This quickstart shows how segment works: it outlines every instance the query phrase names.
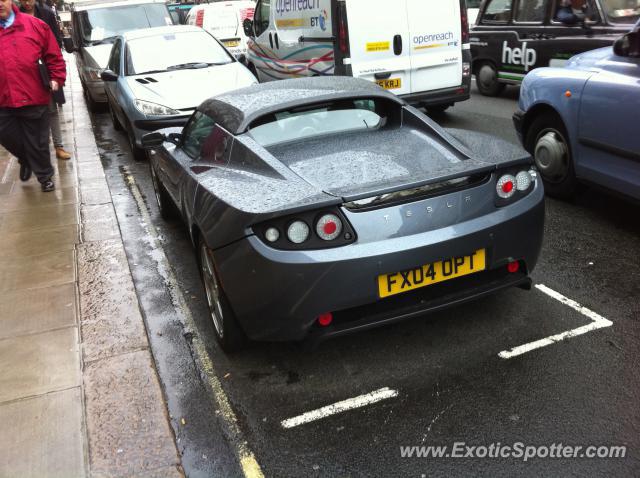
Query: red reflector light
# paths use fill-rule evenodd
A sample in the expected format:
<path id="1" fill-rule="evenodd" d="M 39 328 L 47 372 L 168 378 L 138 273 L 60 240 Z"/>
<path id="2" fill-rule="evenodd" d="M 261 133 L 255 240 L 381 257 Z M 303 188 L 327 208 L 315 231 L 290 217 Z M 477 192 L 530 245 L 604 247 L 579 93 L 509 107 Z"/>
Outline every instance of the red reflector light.
<path id="1" fill-rule="evenodd" d="M 508 193 L 507 194 L 512 192 L 514 188 L 514 185 L 512 181 L 507 181 L 502 185 L 502 189 L 504 193 Z"/>
<path id="2" fill-rule="evenodd" d="M 318 317 L 318 324 L 324 327 L 329 326 L 332 322 L 333 318 L 332 313 L 328 313 L 322 314 Z"/>
<path id="3" fill-rule="evenodd" d="M 515 273 L 519 271 L 520 265 L 518 261 L 513 261 L 508 264 L 507 267 L 509 273 Z"/>
<path id="4" fill-rule="evenodd" d="M 459 88 L 456 90 L 456 94 L 463 94 L 465 93 L 465 89 L 463 88 Z"/>
<path id="5" fill-rule="evenodd" d="M 324 230 L 325 234 L 330 235 L 334 234 L 336 232 L 337 228 L 337 226 L 335 222 L 327 222 L 324 226 Z"/>

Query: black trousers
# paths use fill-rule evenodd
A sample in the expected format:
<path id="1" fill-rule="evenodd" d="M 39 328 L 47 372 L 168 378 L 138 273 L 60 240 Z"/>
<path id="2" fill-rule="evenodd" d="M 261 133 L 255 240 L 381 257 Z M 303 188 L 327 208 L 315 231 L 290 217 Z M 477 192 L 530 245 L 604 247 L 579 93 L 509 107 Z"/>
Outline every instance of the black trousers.
<path id="1" fill-rule="evenodd" d="M 49 133 L 50 129 L 49 120 L 48 105 L 41 106 L 27 106 L 19 108 L 0 108 L 0 144 L 5 148 L 21 162 L 25 161 L 41 183 L 52 177 L 54 172 L 51 162 L 49 148 Z"/>

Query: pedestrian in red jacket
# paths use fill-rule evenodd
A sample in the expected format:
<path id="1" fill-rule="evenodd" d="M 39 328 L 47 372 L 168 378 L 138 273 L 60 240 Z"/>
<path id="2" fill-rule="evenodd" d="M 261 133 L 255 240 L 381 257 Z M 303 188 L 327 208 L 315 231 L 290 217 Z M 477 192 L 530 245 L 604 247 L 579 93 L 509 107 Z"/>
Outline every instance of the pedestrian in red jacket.
<path id="1" fill-rule="evenodd" d="M 21 180 L 27 180 L 33 171 L 45 192 L 52 191 L 56 188 L 52 180 L 54 171 L 51 163 L 49 151 L 49 120 L 48 107 L 52 91 L 56 91 L 64 84 L 66 77 L 66 66 L 54 35 L 46 24 L 35 17 L 23 14 L 12 4 L 12 0 L 0 0 L 0 144 L 21 161 L 20 176 Z M 44 65 L 50 81 L 46 87 L 44 76 L 38 65 L 39 59 Z"/>

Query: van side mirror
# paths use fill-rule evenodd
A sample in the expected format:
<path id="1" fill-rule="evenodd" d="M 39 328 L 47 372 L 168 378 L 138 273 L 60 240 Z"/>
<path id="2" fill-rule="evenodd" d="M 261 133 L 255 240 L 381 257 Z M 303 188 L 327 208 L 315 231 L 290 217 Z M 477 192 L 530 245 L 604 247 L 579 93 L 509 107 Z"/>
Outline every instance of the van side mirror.
<path id="1" fill-rule="evenodd" d="M 118 75 L 111 70 L 107 69 L 101 72 L 100 76 L 103 81 L 108 82 L 113 82 L 118 80 Z"/>
<path id="2" fill-rule="evenodd" d="M 243 22 L 243 28 L 244 32 L 247 37 L 254 37 L 253 25 L 253 21 L 252 20 L 247 18 Z"/>
<path id="3" fill-rule="evenodd" d="M 143 135 L 141 139 L 143 149 L 155 149 L 161 147 L 164 142 L 167 141 L 167 137 L 162 133 L 156 131 Z"/>
<path id="4" fill-rule="evenodd" d="M 63 40 L 63 45 L 67 53 L 73 53 L 76 49 L 72 37 L 64 37 Z"/>
<path id="5" fill-rule="evenodd" d="M 625 57 L 640 58 L 640 32 L 631 32 L 626 34 L 617 40 L 614 44 L 613 48 L 615 55 Z"/>

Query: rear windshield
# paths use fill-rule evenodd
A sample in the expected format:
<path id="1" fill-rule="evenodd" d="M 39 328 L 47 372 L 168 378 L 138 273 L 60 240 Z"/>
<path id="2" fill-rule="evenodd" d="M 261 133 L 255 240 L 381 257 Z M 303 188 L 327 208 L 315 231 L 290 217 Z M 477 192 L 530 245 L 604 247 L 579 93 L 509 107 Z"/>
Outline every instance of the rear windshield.
<path id="1" fill-rule="evenodd" d="M 602 5 L 606 15 L 610 22 L 615 23 L 628 24 L 630 25 L 635 23 L 640 18 L 640 0 L 602 0 Z"/>
<path id="2" fill-rule="evenodd" d="M 128 31 L 142 28 L 164 26 L 173 24 L 165 4 L 144 4 L 85 10 L 78 12 L 82 39 L 85 44 L 97 44 Z"/>
<path id="3" fill-rule="evenodd" d="M 377 99 L 358 99 L 305 107 L 276 113 L 260 119 L 252 124 L 249 129 L 250 135 L 260 144 L 266 147 L 272 145 L 296 141 L 328 135 L 352 132 L 377 130 L 399 121 L 399 105 Z"/>

